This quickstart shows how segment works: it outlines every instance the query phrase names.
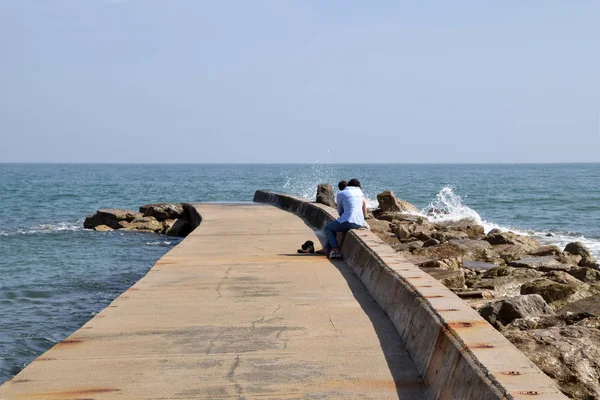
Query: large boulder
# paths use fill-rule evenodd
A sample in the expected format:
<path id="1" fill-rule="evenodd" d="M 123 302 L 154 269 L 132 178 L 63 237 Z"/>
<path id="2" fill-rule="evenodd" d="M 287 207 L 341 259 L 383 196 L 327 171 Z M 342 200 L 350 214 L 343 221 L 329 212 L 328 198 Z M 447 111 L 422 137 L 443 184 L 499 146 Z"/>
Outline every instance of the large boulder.
<path id="1" fill-rule="evenodd" d="M 414 254 L 426 257 L 436 259 L 451 258 L 455 258 L 459 257 L 467 261 L 476 261 L 496 263 L 503 263 L 502 259 L 491 249 L 491 245 L 485 241 L 466 239 L 451 239 L 450 241 L 434 246 L 427 247 L 417 250 Z"/>
<path id="2" fill-rule="evenodd" d="M 585 313 L 598 317 L 600 317 L 600 295 L 594 295 L 569 304 L 557 311 L 562 314 Z"/>
<path id="3" fill-rule="evenodd" d="M 534 269 L 542 271 L 567 271 L 573 268 L 571 265 L 561 263 L 553 257 L 549 256 L 543 256 L 545 257 L 540 257 L 524 258 L 508 262 L 508 265 L 513 267 Z"/>
<path id="4" fill-rule="evenodd" d="M 576 267 L 566 271 L 571 275 L 581 281 L 586 282 L 595 282 L 600 281 L 600 271 L 591 268 L 581 267 Z"/>
<path id="5" fill-rule="evenodd" d="M 146 216 L 142 217 L 138 217 L 131 221 L 127 227 L 122 229 L 130 231 L 132 230 L 136 231 L 149 232 L 161 233 L 164 228 L 163 224 L 154 217 L 150 216 Z"/>
<path id="6" fill-rule="evenodd" d="M 530 295 L 521 295 L 508 298 L 486 304 L 478 310 L 481 316 L 496 328 L 500 328 L 518 318 L 531 317 L 537 317 L 545 315 L 553 315 L 554 311 L 552 309 L 540 295 L 534 294 Z"/>
<path id="7" fill-rule="evenodd" d="M 573 399 L 600 399 L 600 335 L 597 329 L 583 326 L 579 324 L 562 327 L 553 327 L 546 329 L 538 329 L 526 331 L 514 330 L 505 333 L 506 337 L 520 350 L 526 355 L 546 374 L 555 380 L 563 392 Z"/>
<path id="8" fill-rule="evenodd" d="M 485 272 L 499 267 L 499 265 L 497 264 L 487 262 L 477 261 L 470 261 L 466 260 L 468 261 L 463 261 L 463 267 L 474 271 L 481 272 Z"/>
<path id="9" fill-rule="evenodd" d="M 548 256 L 557 256 L 561 254 L 561 252 L 558 246 L 552 245 L 544 245 L 546 246 L 541 246 L 533 251 L 529 252 L 529 255 L 537 257 Z"/>
<path id="10" fill-rule="evenodd" d="M 465 284 L 465 272 L 461 269 L 456 270 L 452 270 L 437 268 L 420 268 L 425 272 L 432 276 L 445 286 L 449 288 L 456 288 L 460 289 L 464 288 Z"/>
<path id="11" fill-rule="evenodd" d="M 462 265 L 462 260 L 459 258 L 451 258 L 449 259 L 433 260 L 429 260 L 423 263 L 419 264 L 419 267 L 424 268 L 436 268 L 446 270 L 459 270 Z"/>
<path id="12" fill-rule="evenodd" d="M 332 185 L 323 183 L 318 185 L 317 189 L 316 202 L 317 203 L 323 204 L 333 208 L 337 207 L 333 190 Z"/>
<path id="13" fill-rule="evenodd" d="M 579 285 L 583 282 L 568 273 L 564 271 L 559 271 L 555 270 L 544 273 L 544 277 L 548 279 L 558 283 L 567 284 Z"/>
<path id="14" fill-rule="evenodd" d="M 498 232 L 497 229 L 489 232 L 487 236 L 483 239 L 494 245 L 520 245 L 524 247 L 525 252 L 531 252 L 539 249 L 540 245 L 536 240 L 527 236 L 517 235 L 512 232 Z"/>
<path id="15" fill-rule="evenodd" d="M 168 236 L 184 237 L 188 235 L 190 231 L 190 222 L 185 219 L 177 219 L 165 226 L 164 233 Z"/>
<path id="16" fill-rule="evenodd" d="M 565 305 L 582 299 L 590 296 L 594 293 L 590 289 L 589 285 L 583 284 L 569 284 L 559 283 L 546 278 L 541 278 L 533 281 L 524 283 L 521 287 L 521 294 L 538 294 L 542 296 L 546 302 L 550 304 L 555 309 L 560 309 Z"/>
<path id="17" fill-rule="evenodd" d="M 141 215 L 130 210 L 112 209 L 100 209 L 94 214 L 88 215 L 83 224 L 85 229 L 92 229 L 100 225 L 105 225 L 113 229 L 121 229 L 119 222 L 124 221 L 128 222 Z"/>
<path id="18" fill-rule="evenodd" d="M 554 256 L 556 260 L 564 264 L 568 264 L 574 266 L 578 266 L 582 259 L 583 258 L 579 255 L 572 254 L 567 252 L 562 252 Z"/>
<path id="19" fill-rule="evenodd" d="M 458 258 L 464 258 L 465 255 L 469 253 L 468 248 L 455 243 L 448 242 L 436 246 L 423 248 L 414 251 L 413 254 L 429 258 L 435 259 Z"/>
<path id="20" fill-rule="evenodd" d="M 480 225 L 475 221 L 470 219 L 464 219 L 457 221 L 451 221 L 439 222 L 435 224 L 436 228 L 440 231 L 445 232 L 461 232 L 465 233 L 468 237 L 474 239 L 478 239 L 484 236 L 484 227 Z"/>
<path id="21" fill-rule="evenodd" d="M 528 253 L 527 249 L 523 245 L 519 244 L 500 244 L 498 245 L 493 245 L 492 248 L 497 255 L 507 263 L 512 261 L 526 257 Z"/>
<path id="22" fill-rule="evenodd" d="M 467 286 L 471 287 L 478 290 L 492 290 L 503 296 L 515 296 L 521 294 L 521 287 L 524 283 L 541 277 L 542 273 L 538 271 L 530 269 L 522 269 L 503 266 L 497 268 L 493 268 L 479 275 L 474 279 L 467 282 Z"/>
<path id="23" fill-rule="evenodd" d="M 430 222 L 427 219 L 421 216 L 412 214 L 394 212 L 390 211 L 384 211 L 378 208 L 373 211 L 373 217 L 377 219 L 401 224 L 406 223 L 425 224 Z"/>
<path id="24" fill-rule="evenodd" d="M 161 221 L 172 219 L 176 219 L 180 217 L 184 212 L 182 204 L 166 203 L 158 203 L 156 204 L 149 204 L 141 206 L 139 210 L 144 216 L 149 217 L 154 217 L 156 220 Z"/>
<path id="25" fill-rule="evenodd" d="M 376 219 L 372 219 L 368 221 L 370 228 L 371 232 L 392 232 L 391 228 L 390 227 L 390 222 Z"/>
<path id="26" fill-rule="evenodd" d="M 399 212 L 418 213 L 419 211 L 416 206 L 410 203 L 403 200 L 397 199 L 394 194 L 390 191 L 385 191 L 377 195 L 377 199 L 379 203 L 379 208 L 384 212 Z"/>
<path id="27" fill-rule="evenodd" d="M 595 268 L 596 266 L 595 260 L 589 250 L 583 243 L 579 242 L 573 242 L 566 245 L 564 251 L 571 254 L 581 256 L 582 258 L 578 265 L 584 267 L 591 267 Z"/>
<path id="28" fill-rule="evenodd" d="M 454 239 L 468 239 L 469 237 L 470 236 L 466 233 L 461 231 L 435 231 L 431 234 L 431 238 L 438 240 L 440 243 L 444 243 Z"/>

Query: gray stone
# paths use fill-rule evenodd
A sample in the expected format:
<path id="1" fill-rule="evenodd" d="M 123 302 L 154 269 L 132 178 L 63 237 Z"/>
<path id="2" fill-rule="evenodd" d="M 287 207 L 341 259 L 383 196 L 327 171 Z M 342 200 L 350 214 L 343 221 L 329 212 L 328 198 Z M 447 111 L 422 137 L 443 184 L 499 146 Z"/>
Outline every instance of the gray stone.
<path id="1" fill-rule="evenodd" d="M 540 295 L 533 294 L 531 295 L 522 295 L 500 300 L 495 302 L 486 304 L 478 310 L 481 316 L 497 328 L 504 326 L 518 318 L 531 317 L 536 317 L 544 315 L 553 315 L 554 311 L 552 309 Z"/>
<path id="2" fill-rule="evenodd" d="M 566 271 L 571 270 L 572 266 L 568 264 L 563 264 L 558 261 L 553 257 L 545 256 L 546 257 L 541 257 L 525 258 L 509 262 L 508 261 L 508 265 L 513 267 L 534 269 L 542 271 L 551 271 L 555 270 L 559 271 Z"/>
<path id="3" fill-rule="evenodd" d="M 112 209 L 100 209 L 94 214 L 88 215 L 84 222 L 84 228 L 88 229 L 92 229 L 96 226 L 100 225 L 104 225 L 108 226 L 113 229 L 118 229 L 122 227 L 119 224 L 120 221 L 130 221 L 134 219 L 138 214 L 130 210 Z"/>
<path id="4" fill-rule="evenodd" d="M 569 284 L 580 285 L 582 282 L 573 276 L 566 272 L 562 271 L 553 271 L 545 272 L 544 277 L 558 283 Z"/>
<path id="5" fill-rule="evenodd" d="M 457 221 L 452 221 L 440 222 L 435 224 L 438 230 L 445 232 L 461 232 L 465 233 L 468 237 L 474 239 L 478 239 L 484 236 L 484 229 L 482 225 L 478 225 L 476 221 L 469 219 L 464 219 Z"/>
<path id="6" fill-rule="evenodd" d="M 579 280 L 585 282 L 595 282 L 600 281 L 600 271 L 591 268 L 581 267 L 575 267 L 568 271 L 567 272 Z"/>
<path id="7" fill-rule="evenodd" d="M 403 200 L 397 199 L 394 194 L 390 191 L 385 191 L 377 195 L 377 199 L 379 203 L 379 208 L 384 212 L 402 212 L 417 213 L 419 210 L 412 204 Z"/>
<path id="8" fill-rule="evenodd" d="M 440 243 L 439 241 L 433 238 L 431 238 L 423 242 L 423 247 L 429 247 L 439 245 Z"/>
<path id="9" fill-rule="evenodd" d="M 507 232 L 495 233 L 490 232 L 484 239 L 493 245 L 504 245 L 509 244 L 516 245 L 518 244 L 522 246 L 526 252 L 530 252 L 539 249 L 540 245 L 536 240 L 527 236 L 517 235 L 511 232 Z"/>
<path id="10" fill-rule="evenodd" d="M 336 208 L 335 198 L 332 186 L 328 184 L 323 183 L 318 185 L 317 189 L 316 202 L 317 203 L 323 204 L 333 208 Z"/>
<path id="11" fill-rule="evenodd" d="M 571 254 L 581 256 L 582 258 L 578 265 L 584 267 L 588 267 L 595 268 L 596 266 L 594 259 L 589 250 L 583 243 L 579 242 L 573 242 L 566 245 L 564 251 Z"/>
<path id="12" fill-rule="evenodd" d="M 482 273 L 477 280 L 471 282 L 469 286 L 474 289 L 487 290 L 493 290 L 504 296 L 515 296 L 521 294 L 521 286 L 525 283 L 542 276 L 542 273 L 536 270 L 515 268 L 503 266 L 503 267 L 494 268 Z"/>
<path id="13" fill-rule="evenodd" d="M 150 232 L 161 233 L 163 230 L 163 224 L 153 217 L 149 216 L 139 217 L 130 222 L 128 226 L 122 229 L 130 231 L 132 230 L 137 231 Z"/>
<path id="14" fill-rule="evenodd" d="M 138 210 L 145 216 L 150 217 L 154 217 L 157 221 L 162 221 L 170 219 L 176 219 L 182 216 L 184 212 L 182 204 L 166 203 L 158 203 L 156 204 L 149 204 L 141 206 Z"/>
<path id="15" fill-rule="evenodd" d="M 190 228 L 190 224 L 188 220 L 182 219 L 177 219 L 165 230 L 165 234 L 168 236 L 184 237 L 188 235 Z"/>
<path id="16" fill-rule="evenodd" d="M 486 271 L 495 268 L 499 267 L 499 265 L 490 263 L 475 261 L 463 261 L 463 267 L 471 269 L 477 271 Z"/>
<path id="17" fill-rule="evenodd" d="M 542 296 L 546 302 L 550 304 L 555 309 L 559 309 L 568 304 L 582 299 L 591 296 L 592 292 L 589 286 L 582 283 L 580 284 L 565 284 L 556 282 L 546 278 L 542 278 L 530 282 L 524 283 L 521 287 L 521 294 L 538 294 Z"/>
<path id="18" fill-rule="evenodd" d="M 520 244 L 501 244 L 499 245 L 493 245 L 492 248 L 495 253 L 502 259 L 507 263 L 519 259 L 524 258 L 528 253 L 524 246 Z"/>
<path id="19" fill-rule="evenodd" d="M 370 221 L 369 219 L 370 230 L 373 232 L 391 232 L 390 226 L 390 222 L 376 219 L 371 219 Z"/>
<path id="20" fill-rule="evenodd" d="M 556 256 L 562 253 L 561 252 L 560 250 L 557 246 L 553 245 L 545 245 L 547 246 L 542 246 L 530 252 L 529 254 L 536 257 L 549 256 Z"/>
<path id="21" fill-rule="evenodd" d="M 562 314 L 573 313 L 580 313 L 584 312 L 594 316 L 600 317 L 600 295 L 597 294 L 592 296 L 585 298 L 569 304 L 568 304 L 557 311 Z"/>
<path id="22" fill-rule="evenodd" d="M 514 330 L 505 333 L 506 337 L 520 350 L 526 355 L 546 374 L 555 380 L 563 392 L 572 399 L 600 399 L 600 332 L 596 329 L 583 326 L 572 325 L 563 327 L 551 327 L 547 329 L 538 329 L 526 331 Z"/>
<path id="23" fill-rule="evenodd" d="M 450 270 L 438 268 L 422 268 L 423 272 L 424 271 L 436 279 L 445 286 L 449 288 L 457 288 L 462 289 L 465 285 L 465 275 L 463 270 Z"/>
<path id="24" fill-rule="evenodd" d="M 450 258 L 452 259 L 430 260 L 423 263 L 419 264 L 419 267 L 424 268 L 435 268 L 447 270 L 458 270 L 461 268 L 462 262 L 460 259 L 456 258 Z"/>

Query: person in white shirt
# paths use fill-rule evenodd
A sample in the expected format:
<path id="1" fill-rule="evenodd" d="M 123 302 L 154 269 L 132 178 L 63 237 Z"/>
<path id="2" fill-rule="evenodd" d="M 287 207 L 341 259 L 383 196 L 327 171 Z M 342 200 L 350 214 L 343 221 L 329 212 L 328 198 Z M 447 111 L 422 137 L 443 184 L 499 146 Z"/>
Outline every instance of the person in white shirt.
<path id="1" fill-rule="evenodd" d="M 348 184 L 336 197 L 338 212 L 340 216 L 336 221 L 332 221 L 325 225 L 324 231 L 327 237 L 327 241 L 323 249 L 319 253 L 329 254 L 329 258 L 341 258 L 341 255 L 336 236 L 336 232 L 345 232 L 351 229 L 358 229 L 365 225 L 365 217 L 367 214 L 367 205 L 361 187 L 360 182 L 356 179 L 351 179 Z"/>

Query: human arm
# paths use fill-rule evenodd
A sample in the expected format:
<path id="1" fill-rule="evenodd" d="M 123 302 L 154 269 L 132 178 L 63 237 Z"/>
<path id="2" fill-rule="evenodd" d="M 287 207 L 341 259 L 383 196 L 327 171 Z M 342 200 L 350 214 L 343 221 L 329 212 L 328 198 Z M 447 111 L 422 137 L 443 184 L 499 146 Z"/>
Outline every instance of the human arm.
<path id="1" fill-rule="evenodd" d="M 341 218 L 341 216 L 343 213 L 343 208 L 342 199 L 338 192 L 338 194 L 336 197 L 336 201 L 338 214 Z"/>
<path id="2" fill-rule="evenodd" d="M 363 196 L 362 201 L 362 209 L 364 218 L 366 219 L 368 212 L 366 199 Z"/>

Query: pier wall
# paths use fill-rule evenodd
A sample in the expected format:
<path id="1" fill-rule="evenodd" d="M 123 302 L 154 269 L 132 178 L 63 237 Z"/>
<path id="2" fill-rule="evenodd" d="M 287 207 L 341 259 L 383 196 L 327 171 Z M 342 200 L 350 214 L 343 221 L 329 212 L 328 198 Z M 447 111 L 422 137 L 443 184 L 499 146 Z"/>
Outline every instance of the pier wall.
<path id="1" fill-rule="evenodd" d="M 489 324 L 473 309 L 436 280 L 412 264 L 368 230 L 353 230 L 343 235 L 341 249 L 344 260 L 356 273 L 375 300 L 389 317 L 403 340 L 428 389 L 427 397 L 431 399 L 566 399 L 551 379 Z M 302 198 L 258 190 L 253 201 L 271 204 L 300 215 L 315 228 L 320 229 L 329 221 L 338 217 L 336 211 L 324 205 L 309 202 Z"/>

